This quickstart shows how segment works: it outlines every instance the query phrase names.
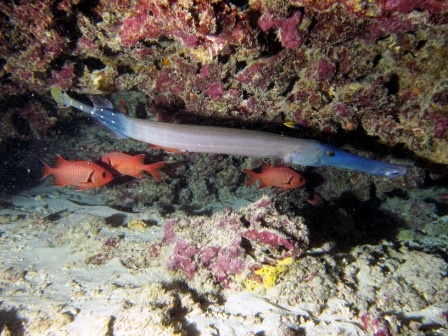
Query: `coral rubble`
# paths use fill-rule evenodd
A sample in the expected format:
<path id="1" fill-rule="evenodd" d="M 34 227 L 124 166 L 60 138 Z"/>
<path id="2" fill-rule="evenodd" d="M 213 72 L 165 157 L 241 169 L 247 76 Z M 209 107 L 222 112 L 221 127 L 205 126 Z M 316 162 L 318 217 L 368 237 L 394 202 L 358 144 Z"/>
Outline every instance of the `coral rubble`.
<path id="1" fill-rule="evenodd" d="M 11 205 L 0 209 L 0 242 L 4 247 L 0 254 L 0 284 L 2 288 L 2 301 L 0 305 L 0 327 L 3 334 L 112 334 L 116 335 L 143 334 L 150 330 L 162 335 L 221 334 L 246 334 L 262 332 L 267 335 L 315 334 L 400 335 L 444 334 L 448 330 L 446 301 L 448 285 L 446 276 L 447 216 L 425 227 L 425 231 L 414 232 L 418 237 L 403 234 L 396 240 L 353 246 L 350 250 L 312 249 L 307 251 L 308 231 L 299 216 L 279 215 L 276 203 L 266 196 L 238 210 L 222 210 L 211 216 L 187 216 L 181 211 L 165 217 L 152 208 L 138 214 L 124 212 L 99 204 L 94 195 L 81 195 L 68 189 L 45 188 L 41 186 L 11 198 Z M 258 239 L 247 238 L 248 232 L 259 232 Z M 434 249 L 437 238 L 441 246 Z"/>
<path id="2" fill-rule="evenodd" d="M 211 280 L 216 281 L 226 287 L 235 282 L 235 276 L 246 277 L 251 275 L 255 269 L 261 268 L 264 263 L 276 263 L 278 259 L 301 255 L 308 247 L 308 232 L 300 217 L 292 218 L 279 214 L 275 209 L 272 199 L 265 196 L 249 206 L 236 211 L 229 208 L 224 212 L 218 213 L 211 218 L 201 217 L 187 217 L 183 219 L 170 219 L 165 225 L 165 236 L 160 248 L 171 250 L 167 263 L 169 269 L 180 271 L 193 281 L 197 272 L 199 278 L 195 282 L 202 285 Z"/>

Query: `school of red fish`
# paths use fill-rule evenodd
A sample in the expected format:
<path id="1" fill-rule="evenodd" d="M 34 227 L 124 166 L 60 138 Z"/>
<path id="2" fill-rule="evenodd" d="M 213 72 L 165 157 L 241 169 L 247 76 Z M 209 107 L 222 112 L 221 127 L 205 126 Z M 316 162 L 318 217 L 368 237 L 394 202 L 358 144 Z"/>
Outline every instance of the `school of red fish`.
<path id="1" fill-rule="evenodd" d="M 159 182 L 162 180 L 159 170 L 165 166 L 168 162 L 164 161 L 148 164 L 144 164 L 146 154 L 140 154 L 135 156 L 119 152 L 111 152 L 101 157 L 101 164 L 87 161 L 68 161 L 58 155 L 55 167 L 51 167 L 44 162 L 44 171 L 43 178 L 54 174 L 54 186 L 74 186 L 81 190 L 104 186 L 113 180 L 115 175 L 126 175 L 141 179 L 144 178 L 143 172 L 145 171 L 151 175 Z M 255 181 L 259 180 L 259 188 L 273 187 L 279 192 L 283 193 L 289 189 L 301 188 L 306 182 L 305 178 L 292 169 L 284 166 L 272 166 L 265 162 L 260 173 L 247 169 L 243 169 L 249 178 L 246 184 L 247 188 L 256 182 Z"/>

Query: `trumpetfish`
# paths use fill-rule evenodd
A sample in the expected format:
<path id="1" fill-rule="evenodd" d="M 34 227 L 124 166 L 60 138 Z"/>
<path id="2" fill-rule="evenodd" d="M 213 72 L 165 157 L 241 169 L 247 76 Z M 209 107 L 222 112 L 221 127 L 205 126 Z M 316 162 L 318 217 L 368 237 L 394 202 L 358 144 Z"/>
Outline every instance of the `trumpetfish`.
<path id="1" fill-rule="evenodd" d="M 61 106 L 71 106 L 88 114 L 96 119 L 107 128 L 121 135 L 154 145 L 192 152 L 223 154 L 265 158 L 272 158 L 284 164 L 293 164 L 319 167 L 324 166 L 340 168 L 358 171 L 378 176 L 391 177 L 397 177 L 405 175 L 407 170 L 405 166 L 380 161 L 356 155 L 336 147 L 313 140 L 288 137 L 270 133 L 252 130 L 233 129 L 222 127 L 176 124 L 144 120 L 125 115 L 114 109 L 111 102 L 103 98 L 95 96 L 88 96 L 93 103 L 93 107 L 78 101 L 72 98 L 58 87 L 54 87 L 51 91 L 54 100 Z"/>

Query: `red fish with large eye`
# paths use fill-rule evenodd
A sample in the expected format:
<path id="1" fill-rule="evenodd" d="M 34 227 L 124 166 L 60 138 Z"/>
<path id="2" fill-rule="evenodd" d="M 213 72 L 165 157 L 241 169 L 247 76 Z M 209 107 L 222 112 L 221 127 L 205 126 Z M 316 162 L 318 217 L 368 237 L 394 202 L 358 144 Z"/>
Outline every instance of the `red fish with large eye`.
<path id="1" fill-rule="evenodd" d="M 265 162 L 263 164 L 263 168 L 261 173 L 256 173 L 248 169 L 244 169 L 244 172 L 250 177 L 246 184 L 247 187 L 251 186 L 256 180 L 260 180 L 259 184 L 259 188 L 271 187 L 275 187 L 278 191 L 283 192 L 289 189 L 299 188 L 305 184 L 306 180 L 297 172 L 287 167 L 283 166 L 276 166 L 274 167 Z"/>
<path id="2" fill-rule="evenodd" d="M 132 176 L 138 178 L 144 178 L 143 171 L 146 171 L 154 177 L 157 181 L 161 181 L 161 177 L 158 170 L 165 166 L 167 162 L 163 161 L 152 164 L 145 164 L 144 162 L 145 154 L 142 154 L 134 156 L 119 152 L 112 152 L 102 156 L 102 161 L 110 166 L 123 175 L 127 175 Z"/>
<path id="3" fill-rule="evenodd" d="M 78 190 L 83 190 L 103 186 L 113 180 L 113 176 L 109 171 L 97 164 L 87 161 L 68 161 L 58 155 L 56 164 L 54 168 L 47 165 L 48 164 L 43 163 L 45 167 L 43 177 L 44 178 L 50 175 L 54 175 L 54 182 L 55 186 L 74 186 L 78 187 Z"/>

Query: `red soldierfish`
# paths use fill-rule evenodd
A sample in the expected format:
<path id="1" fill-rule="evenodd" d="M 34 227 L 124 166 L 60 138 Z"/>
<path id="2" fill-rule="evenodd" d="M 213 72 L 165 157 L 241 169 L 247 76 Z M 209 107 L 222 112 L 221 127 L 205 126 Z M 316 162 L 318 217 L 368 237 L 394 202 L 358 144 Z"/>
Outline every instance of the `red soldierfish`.
<path id="1" fill-rule="evenodd" d="M 287 167 L 283 166 L 276 166 L 274 167 L 265 162 L 264 161 L 262 172 L 258 174 L 248 169 L 244 169 L 244 172 L 250 177 L 246 184 L 247 187 L 251 186 L 256 180 L 260 179 L 259 188 L 272 187 L 270 186 L 277 188 L 280 192 L 284 192 L 288 189 L 298 188 L 302 186 L 306 183 L 305 179 L 297 172 Z"/>
<path id="2" fill-rule="evenodd" d="M 163 150 L 170 153 L 175 154 L 185 154 L 186 152 L 186 151 L 173 148 L 166 147 L 157 145 L 150 145 L 148 146 L 152 149 L 158 149 Z"/>
<path id="3" fill-rule="evenodd" d="M 132 176 L 138 178 L 143 178 L 143 171 L 146 171 L 154 177 L 157 181 L 161 181 L 161 177 L 158 170 L 166 165 L 166 161 L 159 162 L 152 164 L 144 164 L 145 154 L 142 154 L 134 156 L 119 152 L 112 152 L 102 156 L 102 161 L 106 163 L 123 175 L 127 175 Z"/>
<path id="4" fill-rule="evenodd" d="M 113 175 L 108 171 L 99 165 L 88 161 L 68 161 L 58 155 L 56 166 L 53 168 L 44 163 L 44 171 L 43 178 L 50 175 L 54 175 L 55 179 L 54 182 L 55 186 L 77 186 L 81 190 L 103 186 L 113 180 Z"/>

